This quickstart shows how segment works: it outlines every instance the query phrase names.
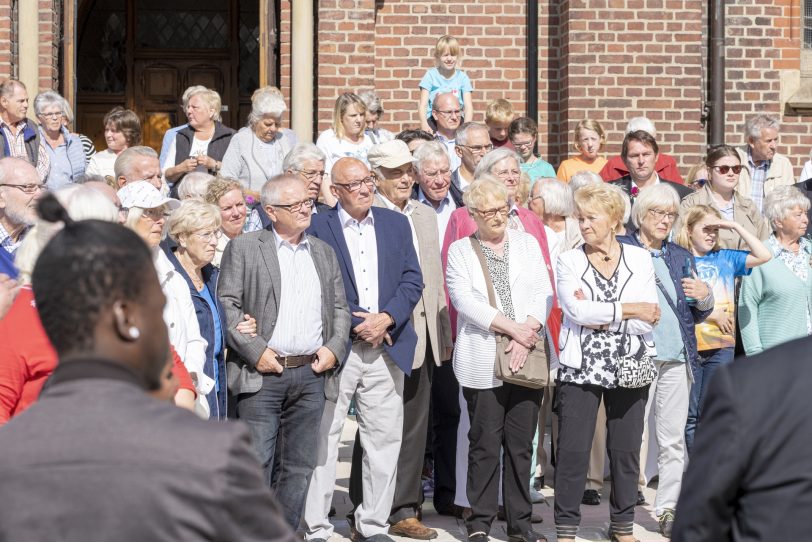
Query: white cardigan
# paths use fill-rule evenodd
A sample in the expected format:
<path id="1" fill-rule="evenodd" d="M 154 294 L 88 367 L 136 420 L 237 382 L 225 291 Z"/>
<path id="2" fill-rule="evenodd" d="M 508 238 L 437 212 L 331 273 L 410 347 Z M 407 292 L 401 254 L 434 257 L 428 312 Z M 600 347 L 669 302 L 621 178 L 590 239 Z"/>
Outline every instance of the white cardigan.
<path id="1" fill-rule="evenodd" d="M 557 294 L 564 316 L 559 342 L 561 351 L 560 364 L 580 370 L 583 365 L 582 340 L 594 331 L 587 326 L 598 326 L 609 324 L 609 331 L 629 333 L 632 337 L 632 350 L 636 349 L 642 339 L 650 355 L 656 355 L 653 338 L 653 325 L 638 319 L 623 320 L 622 303 L 642 302 L 659 303 L 651 254 L 645 249 L 623 243 L 623 251 L 618 270 L 619 301 L 614 303 L 595 301 L 597 286 L 583 246 L 560 253 L 557 265 Z M 576 299 L 575 293 L 579 289 L 586 297 L 585 301 Z"/>
<path id="2" fill-rule="evenodd" d="M 177 271 L 162 250 L 156 248 L 155 265 L 162 290 L 166 298 L 163 317 L 168 329 L 169 340 L 192 377 L 198 394 L 197 411 L 201 417 L 208 418 L 209 414 L 208 402 L 205 397 L 214 387 L 214 381 L 204 373 L 207 342 L 201 335 L 195 310 L 187 282 Z"/>
<path id="3" fill-rule="evenodd" d="M 487 389 L 501 386 L 502 382 L 494 377 L 494 366 L 496 355 L 496 334 L 488 328 L 501 309 L 501 302 L 497 293 L 496 300 L 499 310 L 489 305 L 487 285 L 480 263 L 467 236 L 452 243 L 449 249 L 446 273 L 446 282 L 451 301 L 457 311 L 457 336 L 453 357 L 454 371 L 461 386 L 477 389 Z M 520 231 L 508 230 L 509 252 L 509 276 L 511 288 L 511 295 L 516 321 L 522 323 L 530 316 L 545 324 L 553 303 L 552 287 L 538 242 L 532 235 Z"/>

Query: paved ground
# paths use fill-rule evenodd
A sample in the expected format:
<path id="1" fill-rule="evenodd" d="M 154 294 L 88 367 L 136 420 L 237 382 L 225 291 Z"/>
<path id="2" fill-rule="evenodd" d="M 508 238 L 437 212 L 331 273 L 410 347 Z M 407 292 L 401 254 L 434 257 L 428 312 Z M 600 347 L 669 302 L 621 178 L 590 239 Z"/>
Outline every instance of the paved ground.
<path id="1" fill-rule="evenodd" d="M 349 528 L 344 518 L 351 507 L 347 493 L 352 445 L 357 424 L 349 417 L 345 425 L 339 452 L 339 462 L 336 486 L 333 503 L 338 513 L 332 520 L 336 528 L 336 535 L 329 541 L 349 540 Z M 584 541 L 609 541 L 607 532 L 609 525 L 608 495 L 604 495 L 601 506 L 582 506 L 582 521 L 577 540 Z M 429 500 L 423 507 L 423 520 L 426 525 L 439 531 L 439 536 L 434 542 L 464 542 L 466 539 L 463 521 L 451 517 L 437 515 Z M 635 535 L 641 542 L 660 541 L 668 540 L 658 534 L 656 517 L 651 506 L 647 505 L 636 509 Z M 534 505 L 534 511 L 541 514 L 544 519 L 544 523 L 535 525 L 534 529 L 543 534 L 552 542 L 556 539 L 554 526 L 552 509 L 554 490 L 546 486 L 543 491 L 548 503 Z M 492 540 L 507 541 L 506 524 L 498 520 L 493 526 L 490 535 Z M 648 488 L 644 493 L 648 502 L 653 503 L 656 490 Z M 392 537 L 398 542 L 414 542 L 406 538 Z"/>

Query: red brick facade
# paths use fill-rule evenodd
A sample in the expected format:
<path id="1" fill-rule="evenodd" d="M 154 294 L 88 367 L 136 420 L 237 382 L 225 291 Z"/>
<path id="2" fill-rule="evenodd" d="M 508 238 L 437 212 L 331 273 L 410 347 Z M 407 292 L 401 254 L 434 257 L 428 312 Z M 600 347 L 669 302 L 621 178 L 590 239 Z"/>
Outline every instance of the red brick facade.
<path id="1" fill-rule="evenodd" d="M 700 0 L 539 0 L 539 114 L 542 155 L 555 164 L 569 154 L 572 127 L 585 116 L 600 121 L 607 130 L 607 154 L 617 153 L 627 118 L 644 114 L 656 123 L 664 151 L 675 155 L 684 173 L 702 155 L 707 137 L 700 120 L 707 79 L 707 2 Z M 526 0 L 316 0 L 316 118 L 319 132 L 329 126 L 335 97 L 346 90 L 376 88 L 387 112 L 381 124 L 392 131 L 417 126 L 418 81 L 433 64 L 432 49 L 437 38 L 446 32 L 459 37 L 463 48 L 461 65 L 473 81 L 475 120 L 481 120 L 486 102 L 497 97 L 510 100 L 519 114 L 526 112 Z M 797 75 L 801 62 L 801 5 L 797 0 L 729 0 L 727 12 L 726 129 L 728 143 L 741 144 L 743 120 L 757 110 L 782 116 L 781 152 L 790 156 L 798 174 L 812 147 L 811 117 L 802 117 L 783 105 L 793 73 Z M 62 0 L 33 0 L 39 2 L 39 87 L 59 86 L 58 58 Z M 0 0 L 0 78 L 17 73 L 12 7 L 21 0 Z M 291 0 L 279 0 L 280 84 L 284 94 L 290 97 L 291 27 Z"/>

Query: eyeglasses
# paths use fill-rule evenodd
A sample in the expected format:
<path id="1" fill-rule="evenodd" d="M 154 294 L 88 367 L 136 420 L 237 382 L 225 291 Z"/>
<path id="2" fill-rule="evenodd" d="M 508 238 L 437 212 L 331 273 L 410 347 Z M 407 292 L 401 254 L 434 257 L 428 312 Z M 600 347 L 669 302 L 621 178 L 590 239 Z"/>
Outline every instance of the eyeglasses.
<path id="1" fill-rule="evenodd" d="M 440 110 L 436 109 L 433 111 L 435 111 L 439 114 L 445 117 L 458 116 L 460 116 L 462 112 L 460 109 L 452 110 Z"/>
<path id="2" fill-rule="evenodd" d="M 676 219 L 679 213 L 673 212 L 668 212 L 657 209 L 649 209 L 649 213 L 651 213 L 658 221 L 662 221 L 664 218 L 668 218 L 669 221 L 672 221 Z"/>
<path id="3" fill-rule="evenodd" d="M 534 144 L 534 140 L 531 140 L 526 142 L 512 141 L 511 142 L 515 148 L 525 148 L 530 147 Z"/>
<path id="4" fill-rule="evenodd" d="M 205 242 L 208 242 L 214 239 L 219 241 L 223 234 L 221 230 L 213 230 L 215 231 L 203 232 L 195 232 L 192 234 Z"/>
<path id="5" fill-rule="evenodd" d="M 728 173 L 728 172 L 732 170 L 734 174 L 738 174 L 742 171 L 742 166 L 740 165 L 728 166 L 730 165 L 723 165 L 719 166 L 712 166 L 713 169 L 717 170 L 720 174 L 724 175 Z"/>
<path id="6" fill-rule="evenodd" d="M 142 217 L 148 218 L 154 222 L 167 218 L 172 214 L 163 208 L 165 207 L 157 207 L 159 208 L 145 209 L 143 210 Z"/>
<path id="7" fill-rule="evenodd" d="M 519 170 L 512 169 L 510 170 L 503 170 L 495 172 L 495 175 L 499 178 L 504 181 L 511 181 L 515 183 L 520 179 L 521 173 Z"/>
<path id="8" fill-rule="evenodd" d="M 498 215 L 503 218 L 505 218 L 509 215 L 510 211 L 509 207 L 506 204 L 506 206 L 499 208 L 483 210 L 473 209 L 484 218 L 487 219 L 492 219 Z"/>
<path id="9" fill-rule="evenodd" d="M 297 170 L 303 177 L 309 181 L 312 181 L 318 178 L 322 178 L 322 179 L 326 176 L 326 172 L 322 170 L 323 171 L 315 171 Z"/>
<path id="10" fill-rule="evenodd" d="M 1 183 L 0 186 L 14 187 L 18 189 L 27 194 L 34 194 L 40 191 L 46 190 L 46 186 L 42 183 L 22 184 Z"/>
<path id="11" fill-rule="evenodd" d="M 284 209 L 291 213 L 295 213 L 300 212 L 303 208 L 308 210 L 312 208 L 314 204 L 313 200 L 308 198 L 304 200 L 290 204 L 271 204 L 271 206 Z"/>
<path id="12" fill-rule="evenodd" d="M 431 172 L 426 171 L 422 172 L 422 176 L 427 179 L 444 178 L 450 176 L 451 172 L 450 169 L 442 169 Z"/>
<path id="13" fill-rule="evenodd" d="M 458 144 L 457 146 L 468 149 L 473 153 L 480 153 L 484 151 L 485 153 L 490 152 L 494 148 L 492 144 L 480 145 L 471 145 L 473 146 Z"/>
<path id="14" fill-rule="evenodd" d="M 62 112 L 54 112 L 50 113 L 42 113 L 38 116 L 45 118 L 50 119 L 58 119 L 62 117 L 63 117 L 64 113 Z"/>
<path id="15" fill-rule="evenodd" d="M 341 187 L 349 192 L 355 192 L 360 190 L 361 186 L 365 185 L 369 188 L 373 188 L 375 181 L 374 177 L 370 176 L 363 179 L 350 182 L 351 183 L 333 183 L 333 186 Z"/>

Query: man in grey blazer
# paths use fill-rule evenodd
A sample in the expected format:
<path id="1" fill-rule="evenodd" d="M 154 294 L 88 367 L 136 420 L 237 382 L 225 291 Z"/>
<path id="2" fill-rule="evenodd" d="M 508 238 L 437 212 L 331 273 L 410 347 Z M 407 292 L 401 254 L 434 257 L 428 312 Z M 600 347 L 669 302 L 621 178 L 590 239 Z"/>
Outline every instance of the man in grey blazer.
<path id="1" fill-rule="evenodd" d="M 428 426 L 432 375 L 435 367 L 450 359 L 452 346 L 450 323 L 444 290 L 444 284 L 438 239 L 437 215 L 428 207 L 411 198 L 414 181 L 411 155 L 407 145 L 398 139 L 373 146 L 368 153 L 368 160 L 376 179 L 377 191 L 373 206 L 389 209 L 407 215 L 412 231 L 412 239 L 423 276 L 424 284 L 422 295 L 412 313 L 411 320 L 417 335 L 417 342 L 411 372 L 404 380 L 403 401 L 403 433 L 401 449 L 398 457 L 396 486 L 389 521 L 391 534 L 417 539 L 429 539 L 437 537 L 437 531 L 426 527 L 417 517 L 422 501 L 422 483 L 421 478 Z M 361 476 L 362 450 L 359 437 L 356 433 L 349 492 L 354 508 L 363 502 Z"/>
<path id="2" fill-rule="evenodd" d="M 304 233 L 309 225 L 313 203 L 302 180 L 295 176 L 281 175 L 266 182 L 261 191 L 261 204 L 273 223 L 268 228 L 239 236 L 229 243 L 223 256 L 218 292 L 228 323 L 228 341 L 231 352 L 227 364 L 228 388 L 236 399 L 236 414 L 250 429 L 255 449 L 264 468 L 267 482 L 275 492 L 293 529 L 298 527 L 310 478 L 316 462 L 317 432 L 324 408 L 325 396 L 333 379 L 333 367 L 345 359 L 349 343 L 350 317 L 341 274 L 334 251 L 329 245 Z M 243 335 L 231 327 L 244 320 L 246 314 L 257 319 L 257 336 Z"/>

